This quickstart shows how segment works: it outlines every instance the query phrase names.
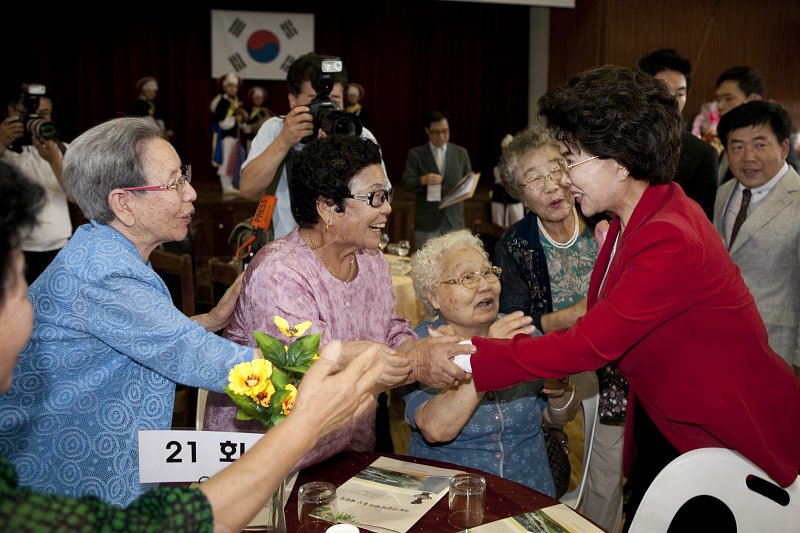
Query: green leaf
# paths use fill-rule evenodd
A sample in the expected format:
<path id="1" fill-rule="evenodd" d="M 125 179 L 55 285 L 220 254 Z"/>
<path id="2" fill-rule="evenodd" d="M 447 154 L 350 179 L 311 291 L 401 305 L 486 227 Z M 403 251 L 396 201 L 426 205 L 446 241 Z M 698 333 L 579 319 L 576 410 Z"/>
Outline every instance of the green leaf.
<path id="1" fill-rule="evenodd" d="M 271 380 L 276 391 L 276 393 L 283 392 L 286 385 L 290 383 L 289 376 L 279 368 L 273 367 L 273 371 L 272 373 Z"/>
<path id="2" fill-rule="evenodd" d="M 246 421 L 251 420 L 255 417 L 250 416 L 240 409 L 237 412 L 236 420 Z"/>
<path id="3" fill-rule="evenodd" d="M 275 338 L 261 331 L 254 331 L 254 337 L 265 358 L 270 361 L 273 365 L 281 367 L 285 366 L 287 363 L 287 357 L 286 350 L 283 344 Z"/>
<path id="4" fill-rule="evenodd" d="M 278 424 L 284 420 L 287 416 L 282 414 L 282 410 L 280 413 L 273 415 L 270 421 L 271 425 L 274 426 Z"/>
<path id="5" fill-rule="evenodd" d="M 289 346 L 287 356 L 288 356 L 288 360 L 287 364 L 293 366 L 299 366 L 303 363 L 299 359 L 305 359 L 309 360 L 313 355 L 318 354 L 320 342 L 320 336 L 319 332 L 314 334 L 306 335 L 297 339 Z"/>
<path id="6" fill-rule="evenodd" d="M 299 374 L 304 375 L 307 371 L 310 366 L 311 365 L 306 365 L 302 366 L 290 366 L 283 369 L 284 370 L 290 373 Z M 298 376 L 298 378 L 302 378 L 302 376 Z"/>

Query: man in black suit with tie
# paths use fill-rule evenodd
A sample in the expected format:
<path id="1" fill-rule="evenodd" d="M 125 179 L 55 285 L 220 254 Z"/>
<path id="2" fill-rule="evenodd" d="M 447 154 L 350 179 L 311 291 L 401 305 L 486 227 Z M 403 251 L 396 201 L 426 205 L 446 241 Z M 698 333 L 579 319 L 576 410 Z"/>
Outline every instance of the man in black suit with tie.
<path id="1" fill-rule="evenodd" d="M 472 169 L 467 150 L 463 147 L 449 142 L 450 132 L 448 115 L 441 111 L 433 111 L 425 115 L 425 130 L 429 141 L 423 145 L 411 149 L 408 154 L 405 168 L 402 177 L 404 189 L 416 195 L 414 226 L 415 249 L 420 249 L 429 239 L 456 229 L 465 228 L 464 218 L 463 201 L 440 210 L 441 199 Z"/>
<path id="2" fill-rule="evenodd" d="M 697 138 L 690 132 L 683 130 L 681 136 L 681 148 L 678 166 L 674 181 L 684 189 L 685 193 L 702 207 L 708 218 L 712 220 L 717 185 L 718 157 L 716 150 L 708 143 Z M 670 92 L 676 98 L 681 114 L 685 105 L 687 95 L 691 82 L 691 62 L 673 49 L 660 49 L 641 58 L 638 65 L 640 69 L 665 82 Z"/>

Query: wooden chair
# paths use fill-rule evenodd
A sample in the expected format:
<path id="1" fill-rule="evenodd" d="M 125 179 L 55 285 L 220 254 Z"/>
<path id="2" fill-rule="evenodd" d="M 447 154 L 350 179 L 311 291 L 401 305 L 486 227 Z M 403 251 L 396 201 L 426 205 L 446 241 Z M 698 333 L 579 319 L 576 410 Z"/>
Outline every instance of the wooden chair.
<path id="1" fill-rule="evenodd" d="M 231 286 L 241 272 L 240 268 L 240 263 L 232 260 L 224 260 L 221 258 L 213 257 L 208 260 L 208 270 L 211 289 L 212 306 L 216 306 L 219 300 L 222 296 L 227 288 Z"/>
<path id="2" fill-rule="evenodd" d="M 164 251 L 156 248 L 149 257 L 154 269 L 164 280 L 173 298 L 173 302 L 188 316 L 196 315 L 195 298 L 195 287 L 191 255 L 185 253 L 179 254 Z"/>

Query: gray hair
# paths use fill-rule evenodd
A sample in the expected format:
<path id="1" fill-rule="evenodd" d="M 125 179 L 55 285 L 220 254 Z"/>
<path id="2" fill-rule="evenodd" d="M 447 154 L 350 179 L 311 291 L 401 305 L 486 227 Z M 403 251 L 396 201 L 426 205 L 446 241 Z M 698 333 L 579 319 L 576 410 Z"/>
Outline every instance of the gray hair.
<path id="1" fill-rule="evenodd" d="M 118 188 L 143 186 L 147 184 L 142 162 L 143 155 L 147 142 L 160 137 L 159 129 L 150 121 L 145 118 L 133 117 L 122 117 L 104 122 L 84 132 L 70 144 L 65 154 L 63 165 L 64 184 L 67 191 L 73 198 L 87 218 L 96 220 L 99 224 L 108 224 L 116 218 L 108 203 L 108 196 L 111 191 Z"/>
<path id="2" fill-rule="evenodd" d="M 538 124 L 529 127 L 515 135 L 512 140 L 503 151 L 498 166 L 501 178 L 509 194 L 516 199 L 523 200 L 523 190 L 516 173 L 517 169 L 524 159 L 530 156 L 533 151 L 552 145 L 558 146 L 558 142 L 552 138 L 544 126 Z"/>
<path id="3" fill-rule="evenodd" d="M 433 316 L 438 313 L 432 306 L 427 294 L 437 287 L 441 281 L 441 274 L 444 257 L 453 250 L 460 247 L 470 247 L 479 252 L 488 260 L 488 255 L 483 246 L 482 241 L 468 230 L 458 230 L 430 239 L 412 258 L 411 263 L 412 267 L 411 275 L 416 295 L 424 305 L 429 315 Z"/>

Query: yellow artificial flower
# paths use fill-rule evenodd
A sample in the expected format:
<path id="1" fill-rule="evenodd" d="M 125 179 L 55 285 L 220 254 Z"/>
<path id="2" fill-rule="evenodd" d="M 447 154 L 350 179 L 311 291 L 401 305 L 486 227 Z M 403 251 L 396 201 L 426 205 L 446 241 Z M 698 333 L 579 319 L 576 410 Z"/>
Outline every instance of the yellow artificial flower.
<path id="1" fill-rule="evenodd" d="M 236 394 L 256 397 L 272 385 L 270 378 L 272 374 L 272 363 L 264 359 L 258 359 L 251 361 L 237 364 L 229 373 L 229 388 Z"/>
<path id="2" fill-rule="evenodd" d="M 275 390 L 274 385 L 270 382 L 265 390 L 254 396 L 250 397 L 263 407 L 268 408 L 270 404 L 273 394 L 274 396 Z"/>
<path id="3" fill-rule="evenodd" d="M 279 316 L 275 316 L 274 319 L 276 325 L 284 335 L 291 338 L 294 337 L 300 337 L 306 332 L 311 325 L 311 321 L 306 321 L 300 324 L 290 327 L 287 320 Z"/>
<path id="4" fill-rule="evenodd" d="M 289 395 L 283 400 L 282 405 L 283 412 L 285 415 L 289 415 L 294 406 L 297 394 L 297 388 L 291 384 L 287 384 L 285 387 L 285 391 L 289 391 Z"/>

